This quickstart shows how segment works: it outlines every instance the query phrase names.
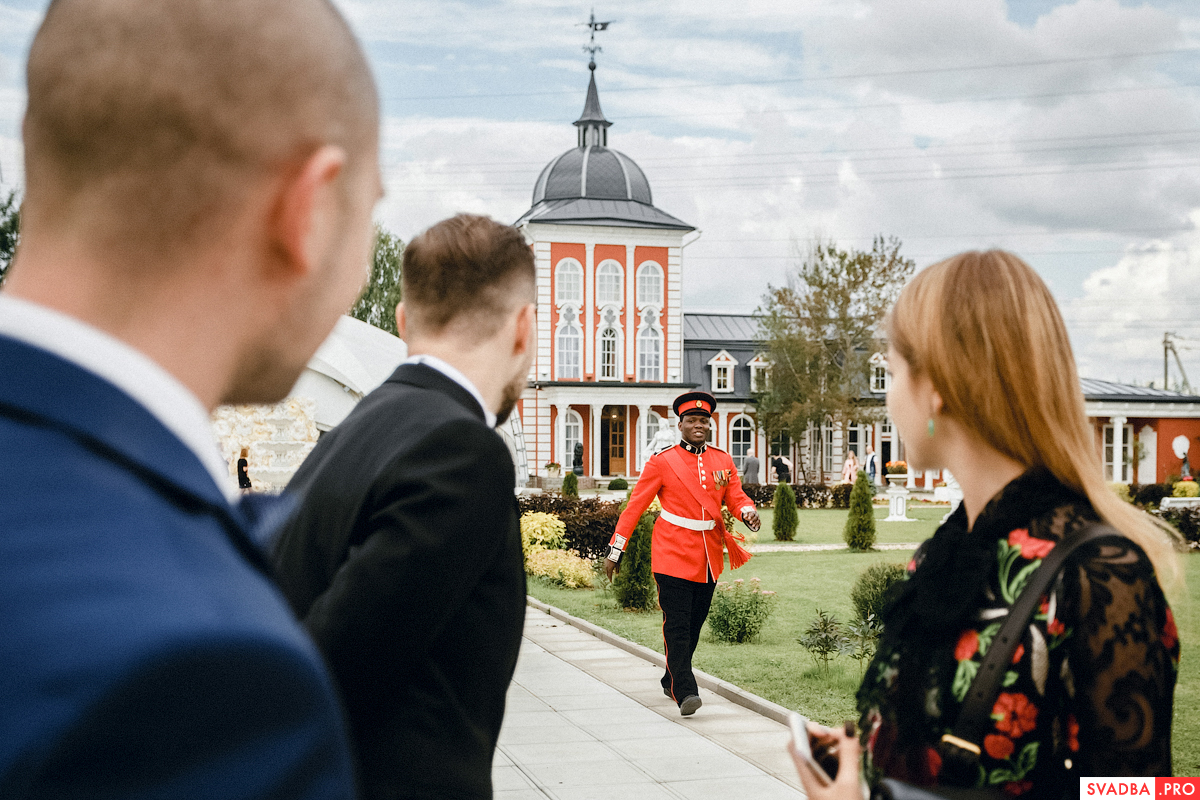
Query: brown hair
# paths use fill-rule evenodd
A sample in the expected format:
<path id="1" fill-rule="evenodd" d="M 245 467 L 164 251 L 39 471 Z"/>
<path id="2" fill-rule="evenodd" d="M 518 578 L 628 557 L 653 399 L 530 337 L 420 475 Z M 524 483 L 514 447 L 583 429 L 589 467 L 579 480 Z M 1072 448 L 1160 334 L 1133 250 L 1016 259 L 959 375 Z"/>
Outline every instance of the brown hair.
<path id="1" fill-rule="evenodd" d="M 943 413 L 961 422 L 992 448 L 1029 468 L 1043 466 L 1065 485 L 1086 495 L 1098 514 L 1145 550 L 1162 579 L 1171 584 L 1180 578 L 1174 530 L 1117 497 L 1106 484 L 1099 452 L 1085 410 L 1084 399 L 1067 331 L 1055 301 L 1039 276 L 1020 258 L 1003 250 L 965 252 L 933 265 L 918 273 L 903 290 L 888 320 L 888 340 L 914 373 L 927 376 L 944 401 Z"/>
<path id="2" fill-rule="evenodd" d="M 417 335 L 441 333 L 452 321 L 469 315 L 472 334 L 476 340 L 488 339 L 498 330 L 504 316 L 517 305 L 535 302 L 535 270 L 532 251 L 519 230 L 483 216 L 460 214 L 436 224 L 413 239 L 406 248 L 403 256 L 402 293 L 408 325 Z"/>
<path id="3" fill-rule="evenodd" d="M 329 0 L 174 0 L 160 4 L 129 0 L 53 0 L 31 46 L 27 72 L 28 104 L 23 126 L 27 190 L 23 214 L 28 220 L 70 227 L 87 218 L 106 242 L 162 254 L 220 236 L 228 219 L 241 212 L 245 190 L 257 180 L 329 143 L 346 148 L 352 172 L 378 145 L 378 100 L 369 67 L 350 29 Z"/>

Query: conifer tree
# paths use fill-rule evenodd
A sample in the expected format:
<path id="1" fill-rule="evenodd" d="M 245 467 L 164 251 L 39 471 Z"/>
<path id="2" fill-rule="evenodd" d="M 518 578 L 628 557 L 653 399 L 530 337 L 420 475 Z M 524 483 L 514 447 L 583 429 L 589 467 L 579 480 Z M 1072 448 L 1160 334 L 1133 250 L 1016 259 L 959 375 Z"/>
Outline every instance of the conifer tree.
<path id="1" fill-rule="evenodd" d="M 779 483 L 775 492 L 773 501 L 774 515 L 772 524 L 775 539 L 781 541 L 789 541 L 794 540 L 799 520 L 795 494 L 790 485 L 784 482 Z"/>
<path id="2" fill-rule="evenodd" d="M 563 497 L 579 498 L 578 482 L 578 478 L 573 472 L 569 472 L 564 476 L 561 491 Z"/>
<path id="3" fill-rule="evenodd" d="M 859 470 L 850 496 L 849 513 L 844 529 L 843 538 L 852 551 L 866 551 L 872 549 L 876 540 L 876 530 L 870 481 L 865 471 Z"/>
<path id="4" fill-rule="evenodd" d="M 651 540 L 653 527 L 657 517 L 656 512 L 646 511 L 642 516 L 632 534 L 621 559 L 619 570 L 613 579 L 612 586 L 616 599 L 622 608 L 641 610 L 653 610 L 657 605 L 657 589 L 651 569 Z"/>

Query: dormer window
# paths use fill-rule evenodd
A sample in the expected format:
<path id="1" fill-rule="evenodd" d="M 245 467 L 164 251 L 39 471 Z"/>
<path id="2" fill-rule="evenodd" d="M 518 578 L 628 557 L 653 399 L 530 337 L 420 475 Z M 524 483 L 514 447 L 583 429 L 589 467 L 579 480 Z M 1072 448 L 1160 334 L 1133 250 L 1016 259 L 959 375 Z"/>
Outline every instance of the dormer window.
<path id="1" fill-rule="evenodd" d="M 761 353 L 748 363 L 750 370 L 750 391 L 753 393 L 764 392 L 768 390 L 769 386 L 769 372 L 771 364 Z"/>
<path id="2" fill-rule="evenodd" d="M 890 376 L 888 372 L 886 358 L 880 353 L 876 353 L 870 358 L 869 362 L 871 370 L 871 391 L 877 393 L 884 393 L 890 389 Z"/>
<path id="3" fill-rule="evenodd" d="M 711 390 L 714 394 L 719 393 L 731 393 L 735 391 L 734 368 L 740 363 L 723 349 L 707 363 L 712 371 Z"/>

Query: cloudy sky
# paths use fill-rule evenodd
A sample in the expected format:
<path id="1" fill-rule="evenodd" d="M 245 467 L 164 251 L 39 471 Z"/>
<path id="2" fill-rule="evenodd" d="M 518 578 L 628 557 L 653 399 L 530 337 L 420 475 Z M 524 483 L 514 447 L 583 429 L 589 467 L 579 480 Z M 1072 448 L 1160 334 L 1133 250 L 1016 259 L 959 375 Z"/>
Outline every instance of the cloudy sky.
<path id="1" fill-rule="evenodd" d="M 797 249 L 819 234 L 848 247 L 868 247 L 874 234 L 895 235 L 920 267 L 964 249 L 996 246 L 1014 250 L 1035 266 L 1061 302 L 1085 376 L 1161 384 L 1163 332 L 1179 333 L 1185 366 L 1200 385 L 1200 5 L 1183 0 L 1137 3 L 1108 0 L 861 0 L 607 2 L 596 7 L 597 20 L 615 20 L 598 38 L 597 79 L 612 146 L 638 161 L 651 182 L 655 204 L 703 231 L 684 253 L 687 310 L 753 312 L 768 285 L 785 281 Z M 509 222 L 527 210 L 534 181 L 545 163 L 573 144 L 587 81 L 587 5 L 545 0 L 337 0 L 366 45 L 381 87 L 385 116 L 383 161 L 387 194 L 376 215 L 402 239 L 457 211 L 483 212 Z M 0 168 L 6 189 L 21 182 L 19 134 L 24 56 L 45 2 L 0 0 Z"/>

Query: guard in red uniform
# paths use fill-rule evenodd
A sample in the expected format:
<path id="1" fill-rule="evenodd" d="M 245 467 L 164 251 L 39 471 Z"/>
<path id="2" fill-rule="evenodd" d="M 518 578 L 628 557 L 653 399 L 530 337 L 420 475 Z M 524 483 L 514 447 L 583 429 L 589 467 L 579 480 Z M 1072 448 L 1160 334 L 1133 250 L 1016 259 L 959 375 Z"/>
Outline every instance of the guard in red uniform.
<path id="1" fill-rule="evenodd" d="M 681 443 L 648 459 L 613 536 L 604 569 L 610 578 L 618 569 L 619 560 L 638 521 L 657 495 L 663 509 L 654 527 L 651 545 L 651 561 L 664 617 L 663 632 L 668 668 L 661 681 L 665 694 L 678 702 L 682 716 L 690 716 L 702 705 L 691 663 L 723 564 L 723 544 L 728 548 L 731 568 L 738 568 L 750 558 L 733 533 L 725 529 L 720 506 L 725 505 L 755 532 L 761 524 L 754 505 L 744 493 L 732 458 L 725 452 L 706 444 L 715 400 L 708 392 L 696 391 L 683 394 L 673 404 L 682 438 Z"/>

